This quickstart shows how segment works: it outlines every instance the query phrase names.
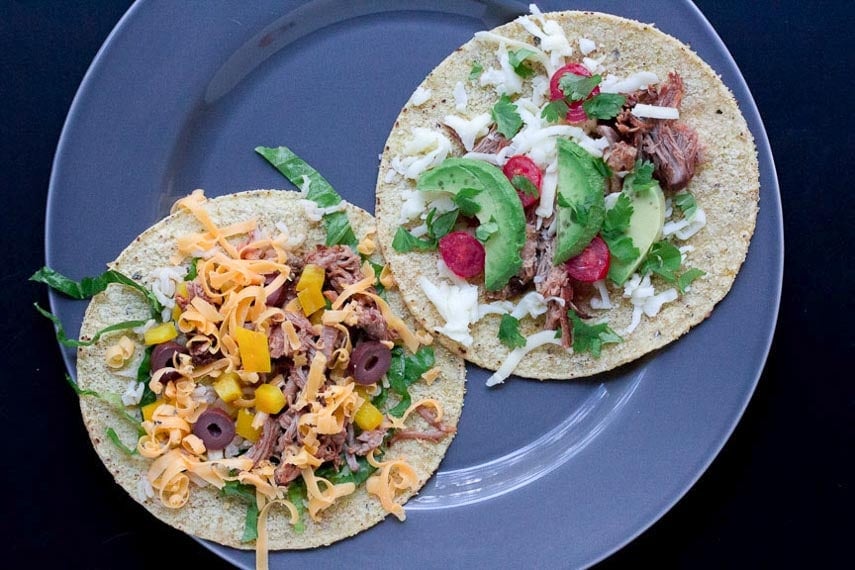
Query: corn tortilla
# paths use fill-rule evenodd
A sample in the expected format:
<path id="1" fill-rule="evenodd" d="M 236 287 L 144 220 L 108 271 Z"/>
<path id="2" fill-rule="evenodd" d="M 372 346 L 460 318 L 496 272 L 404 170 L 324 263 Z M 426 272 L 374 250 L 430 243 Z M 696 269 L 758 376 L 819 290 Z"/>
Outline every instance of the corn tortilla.
<path id="1" fill-rule="evenodd" d="M 181 509 L 168 509 L 156 498 L 143 501 L 138 490 L 139 482 L 148 470 L 151 460 L 125 454 L 105 434 L 112 427 L 127 447 L 136 447 L 137 430 L 114 409 L 101 399 L 83 396 L 79 401 L 83 418 L 96 451 L 118 484 L 160 520 L 184 532 L 236 548 L 254 549 L 254 543 L 241 543 L 247 504 L 223 496 L 212 486 L 202 488 L 191 485 L 190 499 Z M 322 513 L 317 524 L 304 514 L 305 532 L 294 533 L 286 509 L 273 507 L 268 516 L 269 550 L 302 549 L 326 545 L 355 534 L 383 520 L 387 514 L 375 496 L 370 496 L 363 486 Z M 292 235 L 305 234 L 305 248 L 324 242 L 325 232 L 322 224 L 307 221 L 299 193 L 273 190 L 255 190 L 209 200 L 205 206 L 215 223 L 221 225 L 254 218 L 261 230 L 272 233 L 277 222 L 284 221 Z M 154 269 L 169 265 L 177 235 L 201 231 L 201 226 L 190 213 L 179 212 L 160 221 L 140 235 L 109 266 L 137 280 L 143 279 Z M 110 285 L 106 291 L 93 298 L 86 312 L 81 330 L 81 338 L 90 338 L 99 329 L 121 321 L 148 318 L 149 308 L 137 293 L 119 285 Z M 435 398 L 443 404 L 445 424 L 456 425 L 462 409 L 465 371 L 462 360 L 436 345 L 436 363 L 442 374 L 429 386 L 420 381 L 411 387 L 413 401 L 423 398 Z M 121 333 L 106 336 L 93 346 L 80 348 L 78 352 L 77 372 L 80 389 L 122 394 L 129 380 L 113 373 L 106 367 L 105 350 Z M 420 488 L 437 468 L 452 438 L 448 436 L 438 443 L 419 441 L 401 441 L 391 447 L 385 458 L 405 457 L 418 473 Z M 358 238 L 373 230 L 375 223 L 370 214 L 349 204 L 346 212 Z M 387 290 L 389 302 L 397 314 L 408 320 L 403 305 L 394 290 Z M 426 426 L 419 417 L 413 417 L 414 426 Z M 138 338 L 137 352 L 143 349 Z M 412 494 L 398 497 L 404 501 Z"/>
<path id="2" fill-rule="evenodd" d="M 622 343 L 605 345 L 598 359 L 587 353 L 575 354 L 552 344 L 529 353 L 514 371 L 519 376 L 542 379 L 569 379 L 603 372 L 634 360 L 677 339 L 709 316 L 715 305 L 727 294 L 746 256 L 755 225 L 759 198 L 759 173 L 754 140 L 731 92 L 714 71 L 686 45 L 648 24 L 600 13 L 570 11 L 544 14 L 560 24 L 572 46 L 579 37 L 594 40 L 598 49 L 588 57 L 601 58 L 604 71 L 622 77 L 641 71 L 652 71 L 662 80 L 673 70 L 681 75 L 686 89 L 679 118 L 696 129 L 704 149 L 703 160 L 688 188 L 706 214 L 707 224 L 700 232 L 679 244 L 693 247 L 686 264 L 705 270 L 706 276 L 693 282 L 691 290 L 665 306 L 656 318 L 643 317 L 639 326 Z M 473 39 L 456 50 L 431 72 L 419 87 L 432 91 L 430 99 L 418 107 L 408 102 L 397 118 L 383 151 L 376 190 L 376 208 L 379 241 L 395 275 L 407 306 L 429 331 L 445 324 L 417 282 L 420 275 L 439 283 L 436 252 L 397 253 L 390 245 L 399 225 L 403 189 L 414 189 L 414 183 L 398 178 L 388 183 L 385 178 L 394 157 L 404 156 L 403 147 L 414 127 L 438 128 L 446 115 L 457 113 L 453 88 L 462 81 L 469 96 L 465 115 L 472 117 L 489 111 L 498 98 L 492 86 L 482 87 L 468 79 L 474 61 L 485 67 L 496 66 L 496 44 Z M 452 350 L 479 366 L 496 371 L 511 350 L 497 340 L 499 316 L 489 315 L 469 327 L 475 343 L 468 348 L 443 336 L 440 340 Z M 614 308 L 607 312 L 595 311 L 596 316 L 607 316 L 613 330 L 620 331 L 631 322 L 632 304 L 621 296 L 622 289 L 611 285 L 609 291 Z M 534 38 L 516 21 L 492 30 L 502 36 L 531 43 Z M 520 332 L 527 335 L 542 329 L 542 316 L 536 321 L 524 318 Z M 454 140 L 455 155 L 463 155 L 464 149 Z M 665 289 L 664 283 L 653 278 L 658 291 Z M 525 81 L 523 95 L 530 89 L 530 82 Z M 486 302 L 481 286 L 480 302 Z"/>

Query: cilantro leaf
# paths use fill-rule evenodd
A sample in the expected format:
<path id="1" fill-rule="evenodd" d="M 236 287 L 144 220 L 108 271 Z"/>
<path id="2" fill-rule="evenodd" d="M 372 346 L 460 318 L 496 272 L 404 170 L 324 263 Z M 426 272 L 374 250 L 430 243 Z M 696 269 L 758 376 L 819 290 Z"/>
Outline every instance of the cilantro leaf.
<path id="1" fill-rule="evenodd" d="M 565 118 L 569 110 L 568 104 L 562 99 L 552 101 L 545 106 L 541 112 L 541 118 L 550 123 L 557 123 Z"/>
<path id="2" fill-rule="evenodd" d="M 684 191 L 673 195 L 673 202 L 682 212 L 686 219 L 691 219 L 695 216 L 697 209 L 697 204 L 693 195 L 689 191 Z"/>
<path id="3" fill-rule="evenodd" d="M 480 210 L 482 206 L 473 199 L 483 190 L 475 188 L 462 188 L 457 194 L 452 196 L 454 203 L 458 206 L 460 213 L 466 216 L 475 216 Z"/>
<path id="4" fill-rule="evenodd" d="M 399 403 L 388 412 L 397 417 L 401 417 L 411 403 L 411 398 L 408 387 L 419 380 L 422 375 L 434 366 L 435 362 L 433 347 L 423 346 L 414 354 L 407 356 L 401 347 L 393 348 L 390 367 L 386 374 L 391 390 L 401 398 Z"/>
<path id="5" fill-rule="evenodd" d="M 565 96 L 565 100 L 574 101 L 580 101 L 584 100 L 590 95 L 594 88 L 598 86 L 601 81 L 601 75 L 595 75 L 587 77 L 568 72 L 561 76 L 559 80 L 559 88 Z"/>
<path id="6" fill-rule="evenodd" d="M 116 432 L 112 427 L 107 427 L 106 434 L 115 446 L 127 455 L 130 456 L 135 455 L 138 453 L 137 449 L 132 449 L 126 446 L 121 440 Z"/>
<path id="7" fill-rule="evenodd" d="M 469 81 L 477 81 L 484 70 L 483 66 L 477 61 L 473 61 L 471 69 L 468 77 Z"/>
<path id="8" fill-rule="evenodd" d="M 532 183 L 530 179 L 523 175 L 517 174 L 512 177 L 511 182 L 512 186 L 517 190 L 527 195 L 537 197 L 539 193 L 536 186 Z"/>
<path id="9" fill-rule="evenodd" d="M 502 95 L 492 109 L 491 114 L 492 118 L 497 125 L 497 129 L 505 138 L 510 139 L 519 131 L 522 126 L 523 122 L 515 104 L 510 99 L 507 95 Z"/>
<path id="10" fill-rule="evenodd" d="M 342 199 L 329 182 L 317 171 L 288 148 L 283 146 L 272 148 L 260 146 L 255 148 L 256 152 L 264 158 L 289 180 L 293 184 L 300 188 L 308 184 L 306 198 L 314 202 L 321 208 L 325 208 L 337 205 Z M 355 251 L 358 241 L 349 223 L 346 212 L 339 211 L 324 215 L 324 223 L 327 233 L 326 246 L 340 244 L 351 246 Z"/>
<path id="11" fill-rule="evenodd" d="M 643 191 L 658 183 L 654 178 L 653 180 L 654 165 L 649 161 L 638 159 L 635 164 L 633 170 L 624 178 L 623 189 L 634 192 Z"/>
<path id="12" fill-rule="evenodd" d="M 438 215 L 435 214 L 436 210 L 434 208 L 429 214 L 427 222 L 429 236 L 438 239 L 452 231 L 457 221 L 459 210 L 451 210 Z"/>
<path id="13" fill-rule="evenodd" d="M 523 78 L 531 77 L 535 72 L 529 65 L 525 63 L 526 59 L 535 54 L 535 52 L 528 48 L 520 48 L 520 49 L 508 52 L 509 63 L 513 68 L 516 74 Z"/>
<path id="14" fill-rule="evenodd" d="M 609 249 L 610 255 L 622 262 L 626 263 L 635 259 L 639 254 L 639 249 L 634 244 L 630 236 L 624 235 L 619 237 L 604 239 Z"/>
<path id="15" fill-rule="evenodd" d="M 607 323 L 603 323 L 592 325 L 585 323 L 573 310 L 568 310 L 568 316 L 572 322 L 573 350 L 578 353 L 589 352 L 596 358 L 599 358 L 603 345 L 610 343 L 619 343 L 624 340 L 610 328 Z"/>
<path id="16" fill-rule="evenodd" d="M 507 314 L 502 314 L 498 334 L 499 342 L 512 349 L 526 346 L 526 339 L 519 331 L 520 321 L 511 315 Z"/>
<path id="17" fill-rule="evenodd" d="M 586 114 L 589 118 L 606 120 L 616 117 L 621 111 L 626 99 L 623 95 L 611 93 L 600 93 L 583 102 L 582 106 Z"/>
<path id="18" fill-rule="evenodd" d="M 159 321 L 161 317 L 163 306 L 157 299 L 152 291 L 139 283 L 115 270 L 109 270 L 96 277 L 86 277 L 77 282 L 47 267 L 43 267 L 31 276 L 29 280 L 45 284 L 71 298 L 80 300 L 90 298 L 97 294 L 106 290 L 109 284 L 114 283 L 125 285 L 141 293 L 149 304 L 153 317 Z"/>
<path id="19" fill-rule="evenodd" d="M 677 247 L 666 241 L 659 241 L 652 246 L 650 251 L 638 270 L 641 275 L 649 272 L 657 274 L 670 283 L 674 283 L 677 279 L 676 271 L 679 270 L 682 259 L 682 257 Z"/>
<path id="20" fill-rule="evenodd" d="M 602 231 L 604 237 L 608 236 L 613 237 L 625 233 L 629 227 L 631 216 L 634 210 L 631 200 L 627 194 L 620 193 L 612 208 L 607 210 L 605 216 Z"/>
<path id="21" fill-rule="evenodd" d="M 431 238 L 423 239 L 415 236 L 403 227 L 399 227 L 393 239 L 392 246 L 395 251 L 403 253 L 414 251 L 431 251 L 435 250 L 437 245 L 436 240 Z"/>
<path id="22" fill-rule="evenodd" d="M 677 282 L 678 288 L 681 294 L 685 294 L 688 287 L 694 280 L 705 275 L 705 272 L 697 268 L 690 268 L 678 277 Z"/>

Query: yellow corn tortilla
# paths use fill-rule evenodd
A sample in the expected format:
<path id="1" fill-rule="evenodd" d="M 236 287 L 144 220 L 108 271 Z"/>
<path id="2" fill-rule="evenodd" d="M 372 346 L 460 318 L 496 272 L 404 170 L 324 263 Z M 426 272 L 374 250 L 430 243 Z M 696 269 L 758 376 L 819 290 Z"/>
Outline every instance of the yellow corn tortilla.
<path id="1" fill-rule="evenodd" d="M 254 543 L 241 543 L 247 504 L 238 500 L 224 497 L 212 486 L 201 488 L 191 484 L 190 500 L 181 509 L 165 508 L 157 497 L 143 501 L 138 485 L 153 461 L 137 456 L 127 456 L 105 434 L 112 427 L 125 445 L 134 449 L 138 437 L 136 428 L 101 398 L 82 396 L 80 402 L 83 418 L 96 451 L 119 485 L 160 520 L 184 532 L 236 548 L 254 549 Z M 322 522 L 316 523 L 305 513 L 305 532 L 294 533 L 286 509 L 274 506 L 268 516 L 269 550 L 302 549 L 326 545 L 355 534 L 381 521 L 387 515 L 375 496 L 367 494 L 364 484 L 355 492 L 321 514 Z M 273 190 L 255 190 L 209 200 L 205 206 L 214 222 L 220 225 L 256 218 L 260 229 L 271 235 L 277 222 L 285 222 L 291 235 L 305 234 L 307 249 L 325 242 L 324 224 L 307 221 L 299 193 Z M 141 281 L 154 269 L 170 265 L 169 258 L 175 251 L 175 238 L 182 234 L 202 231 L 201 224 L 188 212 L 178 212 L 161 221 L 139 235 L 109 267 Z M 429 386 L 420 381 L 411 387 L 412 399 L 434 398 L 441 402 L 444 412 L 443 421 L 449 425 L 457 425 L 463 402 L 465 372 L 462 360 L 441 347 L 435 346 L 436 363 L 442 374 Z M 90 338 L 98 330 L 121 321 L 150 318 L 149 308 L 138 293 L 118 285 L 110 285 L 106 291 L 94 297 L 86 311 L 80 338 Z M 106 366 L 104 351 L 120 337 L 121 332 L 105 336 L 94 346 L 79 348 L 77 364 L 78 382 L 81 389 L 115 394 L 124 392 L 129 379 L 117 375 Z M 453 436 L 449 435 L 438 443 L 408 440 L 395 443 L 383 459 L 405 457 L 417 472 L 421 487 L 438 467 Z M 349 204 L 346 211 L 358 239 L 374 230 L 374 219 L 366 212 Z M 404 308 L 395 290 L 387 290 L 389 302 L 397 314 L 408 320 Z M 407 421 L 417 428 L 428 426 L 416 413 Z M 140 338 L 136 338 L 138 354 L 143 348 Z M 399 502 L 408 499 L 412 494 L 399 496 Z"/>
<path id="2" fill-rule="evenodd" d="M 755 225 L 759 196 L 759 176 L 755 142 L 733 96 L 714 71 L 686 45 L 648 24 L 599 13 L 569 11 L 544 14 L 561 25 L 575 52 L 567 61 L 581 61 L 577 40 L 583 37 L 594 41 L 598 49 L 587 57 L 602 58 L 603 73 L 626 77 L 637 71 L 654 71 L 662 83 L 670 71 L 679 72 L 686 87 L 679 119 L 695 128 L 704 149 L 703 160 L 688 188 L 706 214 L 708 224 L 698 233 L 677 245 L 694 246 L 684 265 L 702 269 L 708 275 L 693 282 L 690 292 L 665 305 L 656 318 L 642 317 L 641 323 L 622 343 L 604 345 L 601 356 L 569 353 L 559 346 L 549 345 L 529 353 L 516 368 L 515 375 L 541 379 L 567 379 L 587 376 L 612 369 L 668 344 L 708 317 L 716 304 L 727 294 L 744 260 Z M 417 282 L 420 275 L 438 284 L 437 253 L 398 253 L 391 247 L 403 202 L 402 190 L 415 188 L 414 182 L 397 177 L 391 182 L 385 181 L 394 157 L 407 155 L 403 149 L 414 127 L 440 128 L 446 115 L 459 114 L 470 118 L 490 110 L 499 98 L 492 86 L 483 87 L 468 79 L 474 61 L 486 68 L 499 66 L 495 55 L 499 44 L 472 39 L 452 53 L 429 74 L 420 87 L 431 91 L 430 99 L 418 107 L 409 102 L 399 114 L 383 151 L 376 192 L 376 211 L 379 242 L 393 270 L 407 306 L 430 332 L 445 324 Z M 468 360 L 487 369 L 498 370 L 510 351 L 497 338 L 499 315 L 488 315 L 470 327 L 474 342 L 469 348 L 443 336 L 441 342 Z M 595 316 L 607 316 L 612 329 L 619 332 L 631 322 L 632 305 L 621 296 L 622 288 L 608 285 L 613 309 L 594 312 Z M 499 35 L 529 43 L 535 39 L 516 21 L 492 30 Z M 453 89 L 461 81 L 469 96 L 465 113 L 456 110 Z M 543 317 L 522 319 L 521 333 L 527 335 L 542 329 Z M 466 151 L 451 137 L 455 150 L 449 155 L 460 156 Z M 657 293 L 671 286 L 654 277 Z M 522 96 L 531 92 L 530 81 L 525 81 Z M 541 75 L 544 71 L 536 62 L 532 67 Z M 486 302 L 481 283 L 480 302 Z"/>

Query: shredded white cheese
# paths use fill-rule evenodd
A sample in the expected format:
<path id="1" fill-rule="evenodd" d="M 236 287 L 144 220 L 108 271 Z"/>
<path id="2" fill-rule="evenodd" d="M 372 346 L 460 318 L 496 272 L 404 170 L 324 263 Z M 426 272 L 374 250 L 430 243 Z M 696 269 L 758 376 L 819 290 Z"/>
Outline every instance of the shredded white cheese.
<path id="1" fill-rule="evenodd" d="M 451 143 L 445 135 L 438 131 L 422 127 L 414 127 L 411 131 L 412 136 L 404 145 L 403 150 L 405 154 L 403 158 L 396 156 L 390 161 L 393 169 L 406 178 L 416 180 L 423 171 L 438 165 L 448 156 L 452 149 Z"/>
<path id="2" fill-rule="evenodd" d="M 475 144 L 475 140 L 486 135 L 489 130 L 489 125 L 493 122 L 489 113 L 483 113 L 470 120 L 468 120 L 456 115 L 447 115 L 444 119 L 444 124 L 453 129 L 458 135 L 466 151 L 471 151 Z"/>
<path id="3" fill-rule="evenodd" d="M 550 330 L 544 330 L 526 337 L 526 346 L 512 350 L 498 370 L 485 381 L 488 387 L 503 383 L 512 373 L 521 361 L 528 353 L 537 348 L 549 344 L 561 345 L 561 338 L 556 338 L 556 331 Z"/>
<path id="4" fill-rule="evenodd" d="M 347 205 L 344 201 L 342 201 L 335 205 L 324 208 L 319 207 L 315 201 L 302 199 L 298 202 L 303 206 L 306 218 L 314 222 L 320 222 L 325 215 L 344 210 L 346 209 Z"/>
<path id="5" fill-rule="evenodd" d="M 611 309 L 613 306 L 610 300 L 608 289 L 604 280 L 599 280 L 593 283 L 593 284 L 599 295 L 599 297 L 591 297 L 590 304 L 593 309 Z"/>
<path id="6" fill-rule="evenodd" d="M 664 238 L 673 235 L 682 241 L 690 238 L 703 228 L 706 224 L 706 216 L 704 210 L 698 206 L 692 218 L 684 218 L 679 220 L 666 222 L 662 231 Z"/>
<path id="7" fill-rule="evenodd" d="M 643 71 L 634 73 L 628 77 L 622 78 L 612 75 L 607 75 L 599 85 L 601 92 L 606 93 L 631 93 L 640 89 L 646 89 L 649 85 L 659 83 L 658 75 L 651 72 Z"/>
<path id="8" fill-rule="evenodd" d="M 624 286 L 623 297 L 630 299 L 633 306 L 633 312 L 630 324 L 620 334 L 627 335 L 632 333 L 640 323 L 642 314 L 648 317 L 656 317 L 664 304 L 675 300 L 679 297 L 676 289 L 670 288 L 660 293 L 656 293 L 650 281 L 650 274 L 646 274 L 642 279 L 638 273 L 634 273 Z"/>
<path id="9" fill-rule="evenodd" d="M 579 38 L 578 40 L 579 48 L 582 54 L 586 56 L 596 49 L 596 45 L 594 41 L 586 38 Z"/>
<path id="10" fill-rule="evenodd" d="M 491 67 L 482 73 L 479 80 L 481 86 L 493 85 L 498 95 L 506 94 L 509 95 L 520 93 L 522 89 L 522 79 L 514 70 L 509 61 L 508 51 L 504 40 L 502 41 L 496 53 L 500 65 L 499 69 Z"/>
<path id="11" fill-rule="evenodd" d="M 459 80 L 455 85 L 453 90 L 453 94 L 455 101 L 455 109 L 460 112 L 465 111 L 468 103 L 468 95 L 465 88 L 464 84 Z"/>
<path id="12" fill-rule="evenodd" d="M 419 284 L 446 324 L 434 330 L 467 347 L 471 347 L 474 340 L 469 331 L 469 325 L 478 319 L 478 287 L 474 285 L 452 285 L 445 281 L 441 281 L 438 287 L 429 280 L 422 276 L 419 280 Z"/>
<path id="13" fill-rule="evenodd" d="M 674 107 L 670 107 L 651 105 L 639 103 L 632 108 L 631 113 L 635 116 L 641 118 L 668 119 L 679 119 L 679 110 Z"/>
<path id="14" fill-rule="evenodd" d="M 409 99 L 408 103 L 414 105 L 412 106 L 418 107 L 422 105 L 430 99 L 432 95 L 432 91 L 421 86 L 419 86 L 413 93 Z"/>
<path id="15" fill-rule="evenodd" d="M 135 380 L 131 380 L 127 385 L 126 389 L 121 396 L 122 403 L 126 406 L 135 406 L 139 404 L 143 395 L 145 385 L 143 382 L 139 382 Z"/>

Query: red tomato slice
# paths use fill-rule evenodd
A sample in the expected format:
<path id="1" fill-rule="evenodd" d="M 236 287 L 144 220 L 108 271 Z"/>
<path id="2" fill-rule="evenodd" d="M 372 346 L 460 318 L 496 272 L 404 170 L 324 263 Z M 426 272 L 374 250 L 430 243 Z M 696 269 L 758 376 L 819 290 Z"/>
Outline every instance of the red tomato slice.
<path id="1" fill-rule="evenodd" d="M 572 258 L 565 263 L 568 274 L 573 278 L 582 282 L 591 283 L 602 279 L 607 276 L 610 264 L 610 254 L 607 244 L 597 235 L 586 248 L 578 255 Z"/>
<path id="2" fill-rule="evenodd" d="M 560 77 L 569 72 L 580 76 L 589 77 L 593 74 L 583 65 L 578 63 L 570 63 L 556 70 L 550 80 L 550 100 L 564 99 L 564 94 L 560 88 L 559 83 Z M 577 123 L 584 122 L 588 118 L 584 111 L 581 100 L 571 104 L 566 117 L 567 122 L 572 123 Z M 600 93 L 599 87 L 595 87 L 592 91 L 589 97 Z"/>
<path id="3" fill-rule="evenodd" d="M 537 193 L 533 195 L 519 190 L 516 190 L 524 208 L 528 208 L 538 202 L 543 178 L 543 174 L 541 170 L 532 159 L 524 155 L 517 155 L 510 158 L 503 167 L 503 173 L 511 182 L 515 176 L 521 175 L 528 179 L 537 189 Z"/>
<path id="4" fill-rule="evenodd" d="M 485 250 L 483 244 L 470 234 L 463 231 L 456 231 L 445 235 L 439 240 L 438 247 L 441 257 L 450 270 L 455 274 L 463 278 L 468 278 L 476 276 L 484 270 L 485 258 Z"/>

